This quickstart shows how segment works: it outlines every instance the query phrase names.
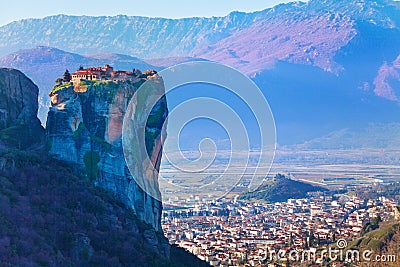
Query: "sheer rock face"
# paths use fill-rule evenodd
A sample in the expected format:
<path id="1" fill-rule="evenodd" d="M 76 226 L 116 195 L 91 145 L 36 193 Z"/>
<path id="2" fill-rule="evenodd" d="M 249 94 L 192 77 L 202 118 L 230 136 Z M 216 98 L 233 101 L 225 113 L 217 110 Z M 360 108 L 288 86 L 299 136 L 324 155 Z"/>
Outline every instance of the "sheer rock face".
<path id="1" fill-rule="evenodd" d="M 38 109 L 38 94 L 39 90 L 37 86 L 28 78 L 24 74 L 17 70 L 11 69 L 0 69 L 0 129 L 8 128 L 17 122 L 27 124 L 35 123 Z"/>
<path id="2" fill-rule="evenodd" d="M 33 82 L 20 71 L 13 69 L 5 69 L 1 68 L 0 71 L 0 150 L 10 147 L 22 149 L 31 148 L 42 144 L 44 140 L 44 131 L 37 117 L 38 107 L 38 95 L 39 89 Z"/>
<path id="3" fill-rule="evenodd" d="M 124 117 L 131 99 L 141 84 L 149 78 L 162 80 L 152 72 L 147 78 L 139 78 L 134 81 L 104 82 L 87 82 L 78 88 L 67 84 L 60 88 L 54 90 L 50 95 L 52 102 L 48 116 L 46 128 L 50 154 L 58 158 L 76 166 L 76 170 L 93 181 L 97 185 L 113 192 L 124 203 L 133 209 L 142 220 L 150 224 L 157 230 L 161 230 L 161 218 L 162 206 L 161 202 L 151 197 L 143 191 L 136 181 L 145 177 L 132 177 L 124 157 L 122 142 L 122 127 Z M 148 156 L 158 170 L 161 159 L 162 141 L 165 134 L 162 127 L 167 115 L 167 105 L 164 97 L 154 108 L 149 118 L 153 123 L 142 124 L 142 122 L 132 125 L 136 128 L 146 127 L 146 143 Z M 132 169 L 143 168 L 142 162 L 130 162 Z M 162 81 L 159 85 L 164 90 Z M 156 190 L 159 191 L 157 182 Z"/>

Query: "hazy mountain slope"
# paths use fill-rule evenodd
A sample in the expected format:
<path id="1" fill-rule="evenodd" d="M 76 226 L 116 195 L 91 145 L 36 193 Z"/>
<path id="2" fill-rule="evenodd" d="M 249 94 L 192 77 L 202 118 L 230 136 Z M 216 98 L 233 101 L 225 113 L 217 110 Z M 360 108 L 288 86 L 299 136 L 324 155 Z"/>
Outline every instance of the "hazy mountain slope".
<path id="1" fill-rule="evenodd" d="M 317 66 L 327 71 L 338 74 L 346 69 L 337 62 L 335 58 L 341 49 L 349 44 L 360 35 L 364 38 L 368 29 L 361 26 L 367 24 L 374 25 L 377 29 L 379 36 L 384 38 L 389 36 L 387 30 L 391 29 L 390 37 L 396 39 L 399 35 L 399 29 L 384 7 L 373 1 L 358 2 L 354 1 L 334 1 L 320 1 L 314 0 L 306 4 L 291 4 L 279 6 L 269 12 L 275 15 L 265 16 L 264 20 L 258 22 L 243 30 L 237 32 L 213 45 L 206 48 L 197 55 L 202 57 L 222 62 L 238 68 L 248 74 L 253 75 L 265 69 L 271 69 L 278 60 L 292 63 Z M 388 50 L 399 51 L 393 42 L 391 47 L 378 46 L 373 48 L 382 50 L 378 51 L 386 54 Z M 399 9 L 392 12 L 396 14 L 395 19 L 400 13 Z"/>
<path id="2" fill-rule="evenodd" d="M 207 61 L 206 59 L 189 57 L 168 57 L 164 58 L 160 58 L 144 59 L 144 61 L 152 65 L 162 69 L 176 65 L 188 62 L 197 61 Z"/>
<path id="3" fill-rule="evenodd" d="M 335 72 L 341 69 L 333 62 L 333 57 L 338 49 L 347 44 L 357 33 L 352 27 L 355 22 L 369 22 L 383 28 L 398 28 L 399 18 L 398 3 L 387 0 L 348 1 L 312 0 L 307 3 L 298 2 L 280 5 L 260 12 L 248 13 L 233 12 L 226 17 L 171 19 L 119 16 L 113 17 L 78 17 L 61 15 L 38 19 L 29 19 L 11 23 L 0 28 L 0 55 L 21 49 L 39 45 L 44 45 L 84 54 L 111 52 L 134 55 L 143 58 L 155 58 L 177 56 L 197 56 L 230 63 L 236 67 L 241 66 L 243 70 L 250 74 L 271 66 L 276 60 L 286 60 L 290 62 L 315 65 Z"/>
<path id="4" fill-rule="evenodd" d="M 48 17 L 44 19 L 28 19 L 12 23 L 0 28 L 0 56 L 19 49 L 40 45 L 52 46 L 67 50 L 85 54 L 93 54 L 109 52 L 129 54 L 144 58 L 157 57 L 191 55 L 192 51 L 228 36 L 234 31 L 245 27 L 259 19 L 258 14 L 232 13 L 226 17 L 200 18 L 181 19 L 177 20 L 170 19 L 120 16 L 112 17 L 92 17 L 84 16 L 80 17 L 63 15 Z"/>
<path id="5" fill-rule="evenodd" d="M 332 148 L 343 149 L 357 149 L 380 148 L 384 148 L 388 149 L 393 148 L 400 148 L 400 124 L 392 123 L 386 124 L 371 124 L 366 127 L 360 128 L 345 129 L 333 132 L 327 135 L 308 141 L 303 144 L 295 146 L 298 149 L 328 149 Z"/>
<path id="6" fill-rule="evenodd" d="M 282 13 L 275 12 L 277 15 L 270 19 L 266 19 L 234 34 L 231 36 L 222 40 L 198 55 L 205 58 L 212 59 L 236 67 L 248 74 L 252 75 L 265 69 L 271 69 L 279 59 L 287 62 L 301 64 L 317 66 L 327 71 L 338 73 L 342 68 L 333 59 L 337 51 L 344 46 L 356 35 L 356 31 L 353 27 L 354 23 L 351 18 L 343 15 L 329 12 L 321 15 L 311 15 L 305 12 L 303 8 L 298 8 L 294 10 L 289 10 Z"/>
<path id="7" fill-rule="evenodd" d="M 373 83 L 375 88 L 374 91 L 377 95 L 396 102 L 400 103 L 400 54 L 395 61 L 391 62 L 385 62 L 380 68 L 378 74 L 375 79 Z"/>
<path id="8" fill-rule="evenodd" d="M 365 128 L 370 123 L 383 123 L 400 122 L 400 109 L 398 104 L 375 95 L 372 89 L 366 90 L 357 87 L 363 83 L 359 80 L 344 76 L 337 76 L 331 73 L 327 73 L 316 67 L 278 62 L 274 69 L 261 73 L 254 80 L 262 89 L 269 102 L 274 115 L 277 127 L 278 144 L 287 144 L 302 143 L 308 140 L 323 136 L 335 131 L 348 128 L 354 131 Z M 373 141 L 374 136 L 370 136 L 372 145 L 378 143 Z"/>
<path id="9" fill-rule="evenodd" d="M 329 10 L 333 10 L 346 16 L 350 16 L 357 21 L 368 21 L 380 26 L 388 28 L 399 27 L 399 19 L 398 14 L 400 7 L 399 1 L 385 0 L 349 0 L 351 1 L 343 0 L 313 0 L 308 2 L 307 8 L 309 11 L 317 13 L 323 13 Z"/>

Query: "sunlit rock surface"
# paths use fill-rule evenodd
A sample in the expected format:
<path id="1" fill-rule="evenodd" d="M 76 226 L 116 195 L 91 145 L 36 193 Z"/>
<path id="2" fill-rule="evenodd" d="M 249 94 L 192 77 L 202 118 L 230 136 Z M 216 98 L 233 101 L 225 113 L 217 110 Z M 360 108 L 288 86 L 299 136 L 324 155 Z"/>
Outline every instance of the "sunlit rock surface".
<path id="1" fill-rule="evenodd" d="M 110 81 L 83 81 L 80 85 L 66 84 L 56 86 L 50 94 L 52 105 L 49 111 L 46 128 L 49 147 L 49 152 L 57 158 L 66 161 L 75 165 L 77 170 L 81 175 L 93 180 L 96 185 L 112 191 L 123 203 L 132 208 L 141 219 L 150 224 L 157 230 L 161 230 L 160 224 L 162 208 L 161 202 L 151 197 L 143 191 L 136 181 L 146 178 L 146 168 L 141 161 L 129 163 L 135 171 L 133 177 L 130 172 L 124 157 L 122 142 L 122 129 L 123 121 L 129 102 L 137 90 L 145 81 L 150 79 L 159 80 L 158 85 L 163 90 L 162 80 L 153 72 L 146 72 L 142 77 L 131 80 L 114 82 Z M 164 133 L 162 127 L 167 114 L 166 101 L 164 97 L 154 108 L 149 118 L 149 122 L 143 121 L 132 122 L 133 132 L 140 128 L 146 127 L 146 143 L 141 150 L 137 152 L 137 159 L 147 156 L 152 160 L 153 164 L 159 168 Z M 154 189 L 158 190 L 157 176 L 151 176 L 155 185 Z M 139 113 L 145 112 L 141 110 L 134 110 Z M 143 175 L 143 177 L 136 177 L 136 175 Z"/>

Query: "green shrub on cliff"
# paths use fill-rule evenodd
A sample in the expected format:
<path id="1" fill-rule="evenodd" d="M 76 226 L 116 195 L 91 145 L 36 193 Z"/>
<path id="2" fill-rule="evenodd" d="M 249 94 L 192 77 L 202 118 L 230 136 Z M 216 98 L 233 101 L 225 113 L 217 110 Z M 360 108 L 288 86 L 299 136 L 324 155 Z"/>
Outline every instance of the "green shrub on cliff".
<path id="1" fill-rule="evenodd" d="M 91 140 L 94 142 L 95 142 L 100 145 L 102 150 L 106 152 L 110 152 L 111 150 L 111 144 L 110 144 L 103 139 L 99 137 L 95 136 L 91 136 Z"/>
<path id="2" fill-rule="evenodd" d="M 52 90 L 51 93 L 52 94 L 54 94 L 61 90 L 62 90 L 71 86 L 72 84 L 71 82 L 67 82 L 69 83 L 65 83 L 60 85 L 55 85 Z"/>
<path id="3" fill-rule="evenodd" d="M 96 179 L 99 171 L 98 164 L 100 161 L 100 157 L 99 153 L 92 151 L 88 151 L 84 156 L 84 163 L 86 168 L 86 172 L 89 179 L 92 181 Z"/>
<path id="4" fill-rule="evenodd" d="M 84 127 L 85 127 L 83 123 L 80 123 L 78 127 L 73 133 L 72 137 L 75 139 L 79 137 L 80 133 L 83 131 Z"/>

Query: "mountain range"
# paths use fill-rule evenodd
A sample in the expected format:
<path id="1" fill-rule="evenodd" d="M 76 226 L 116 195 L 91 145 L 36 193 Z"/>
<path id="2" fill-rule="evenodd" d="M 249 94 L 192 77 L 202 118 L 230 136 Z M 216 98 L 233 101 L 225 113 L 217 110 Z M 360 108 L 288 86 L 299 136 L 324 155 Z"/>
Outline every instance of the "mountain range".
<path id="1" fill-rule="evenodd" d="M 305 142 L 338 131 L 350 128 L 355 132 L 372 124 L 400 123 L 400 5 L 398 1 L 384 0 L 353 0 L 347 1 L 311 0 L 306 3 L 295 2 L 252 13 L 233 12 L 225 17 L 170 19 L 120 16 L 110 17 L 69 16 L 60 15 L 38 19 L 27 19 L 11 23 L 0 28 L 0 66 L 17 68 L 23 71 L 41 87 L 42 108 L 39 114 L 41 121 L 45 119 L 47 98 L 45 94 L 56 78 L 67 68 L 74 70 L 81 65 L 101 65 L 108 62 L 119 68 L 161 69 L 185 61 L 202 59 L 214 61 L 235 67 L 253 79 L 261 89 L 268 100 L 276 120 L 279 143 L 285 145 Z M 215 98 L 222 98 L 219 93 L 215 91 Z"/>
<path id="2" fill-rule="evenodd" d="M 71 16 L 61 15 L 53 16 L 42 19 L 27 19 L 11 23 L 0 28 L 0 55 L 4 55 L 15 51 L 40 45 L 55 47 L 65 50 L 82 54 L 114 53 L 127 54 L 142 58 L 191 57 L 200 57 L 225 63 L 239 68 L 247 74 L 253 74 L 273 66 L 278 60 L 317 66 L 334 73 L 340 72 L 344 68 L 335 57 L 346 46 L 366 34 L 366 30 L 380 30 L 395 33 L 399 30 L 399 3 L 391 0 L 344 1 L 322 0 L 312 0 L 306 3 L 298 2 L 279 5 L 273 8 L 251 13 L 234 12 L 224 17 L 172 19 L 122 16 L 108 17 Z M 385 46 L 385 38 L 379 40 L 381 44 L 377 49 Z M 394 34 L 390 38 L 391 42 L 399 39 Z"/>

